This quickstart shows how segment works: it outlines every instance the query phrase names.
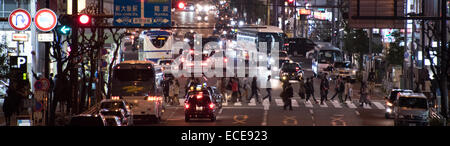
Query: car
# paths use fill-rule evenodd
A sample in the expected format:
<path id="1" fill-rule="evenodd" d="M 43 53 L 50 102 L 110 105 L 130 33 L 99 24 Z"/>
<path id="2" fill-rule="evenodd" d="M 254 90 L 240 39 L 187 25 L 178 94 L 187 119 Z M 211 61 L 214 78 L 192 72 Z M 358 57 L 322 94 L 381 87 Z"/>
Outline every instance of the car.
<path id="1" fill-rule="evenodd" d="M 290 62 L 286 63 L 283 63 L 280 70 L 280 79 L 281 81 L 294 80 L 302 80 L 303 78 L 303 72 L 302 68 L 300 64 L 295 62 Z"/>
<path id="2" fill-rule="evenodd" d="M 355 68 L 354 67 L 350 61 L 346 61 L 342 62 L 335 62 L 332 67 L 331 73 L 331 77 L 336 79 L 337 77 L 341 77 L 344 79 L 348 79 L 354 82 L 356 81 L 357 69 Z"/>
<path id="3" fill-rule="evenodd" d="M 222 104 L 224 100 L 223 97 L 223 96 L 218 90 L 215 86 L 211 86 L 207 87 L 208 91 L 211 93 L 213 99 L 213 103 L 214 102 L 218 105 L 219 109 L 222 108 Z"/>
<path id="4" fill-rule="evenodd" d="M 122 126 L 122 124 L 119 117 L 115 116 L 108 115 L 106 116 L 102 116 L 102 119 L 105 121 L 106 125 L 104 126 Z"/>
<path id="5" fill-rule="evenodd" d="M 124 110 L 125 114 L 124 114 L 127 119 L 129 120 L 129 122 L 130 126 L 133 122 L 133 114 L 130 106 L 125 100 L 119 99 L 105 99 L 100 102 L 100 109 L 104 109 L 113 110 L 120 109 Z"/>
<path id="6" fill-rule="evenodd" d="M 392 89 L 389 95 L 385 97 L 386 105 L 385 117 L 386 119 L 393 118 L 394 114 L 393 110 L 394 108 L 393 104 L 394 104 L 395 100 L 396 102 L 398 97 L 397 97 L 399 93 L 413 93 L 413 91 L 412 90 L 404 89 Z"/>
<path id="7" fill-rule="evenodd" d="M 191 118 L 209 118 L 212 122 L 216 120 L 216 116 L 219 108 L 218 104 L 221 104 L 215 100 L 214 99 L 212 95 L 209 91 L 208 89 L 201 85 L 200 85 L 196 87 L 191 87 L 188 92 L 185 102 L 185 120 L 186 122 L 190 121 Z"/>
<path id="8" fill-rule="evenodd" d="M 398 99 L 394 104 L 395 119 L 394 120 L 394 126 L 427 126 L 429 125 L 430 117 L 430 107 L 426 96 L 422 93 L 399 93 L 398 98 Z"/>
<path id="9" fill-rule="evenodd" d="M 306 56 L 306 52 L 313 50 L 316 45 L 314 42 L 306 38 L 288 38 L 286 39 L 286 43 L 288 46 L 288 53 L 293 55 L 296 54 L 300 56 Z"/>
<path id="10" fill-rule="evenodd" d="M 106 123 L 100 115 L 96 114 L 81 114 L 79 115 L 73 116 L 70 121 L 69 126 L 104 126 L 108 125 Z"/>
<path id="11" fill-rule="evenodd" d="M 103 116 L 116 116 L 120 118 L 121 123 L 125 126 L 129 125 L 129 121 L 125 114 L 125 111 L 122 109 L 118 108 L 113 110 L 105 109 L 101 109 L 99 112 L 100 115 Z"/>
<path id="12" fill-rule="evenodd" d="M 158 65 L 164 70 L 170 70 L 171 68 L 171 64 L 172 64 L 174 60 L 172 59 L 160 59 L 159 61 L 158 59 L 157 65 Z"/>

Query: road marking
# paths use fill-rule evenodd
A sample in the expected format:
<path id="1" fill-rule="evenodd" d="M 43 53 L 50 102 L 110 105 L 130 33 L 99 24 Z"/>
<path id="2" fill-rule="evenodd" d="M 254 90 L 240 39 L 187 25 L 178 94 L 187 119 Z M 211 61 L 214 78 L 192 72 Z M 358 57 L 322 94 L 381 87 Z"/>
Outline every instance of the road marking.
<path id="1" fill-rule="evenodd" d="M 234 115 L 234 117 L 233 118 L 235 122 L 232 123 L 234 124 L 245 124 L 247 119 L 248 119 L 248 115 Z"/>
<path id="2" fill-rule="evenodd" d="M 265 110 L 264 113 L 263 122 L 261 124 L 262 126 L 266 126 L 267 124 L 268 110 Z"/>
<path id="3" fill-rule="evenodd" d="M 372 107 L 371 106 L 367 104 L 363 104 L 363 108 L 366 109 L 372 109 Z"/>
<path id="4" fill-rule="evenodd" d="M 354 103 L 350 101 L 346 101 L 348 107 L 352 109 L 353 109 L 357 108 L 355 104 Z"/>
<path id="5" fill-rule="evenodd" d="M 221 106 L 228 106 L 228 103 L 226 102 L 221 104 L 223 105 Z"/>
<path id="6" fill-rule="evenodd" d="M 320 105 L 319 103 L 320 107 L 325 108 L 329 107 L 328 106 L 325 101 L 324 103 L 323 101 L 323 106 L 321 103 Z"/>
<path id="7" fill-rule="evenodd" d="M 313 108 L 313 106 L 311 102 L 312 101 L 307 100 L 309 101 L 306 101 L 304 102 L 305 106 L 309 108 Z"/>
<path id="8" fill-rule="evenodd" d="M 268 99 L 264 100 L 263 101 L 264 110 L 269 110 L 270 104 L 270 103 Z"/>
<path id="9" fill-rule="evenodd" d="M 229 106 L 225 107 L 221 107 L 224 109 L 264 109 L 264 107 L 252 106 L 254 107 L 246 106 Z"/>
<path id="10" fill-rule="evenodd" d="M 342 108 L 342 107 L 338 101 L 336 101 L 332 100 L 331 102 L 335 108 Z"/>
<path id="11" fill-rule="evenodd" d="M 308 111 L 312 114 L 314 114 L 313 110 L 311 109 Z"/>
<path id="12" fill-rule="evenodd" d="M 298 120 L 297 122 L 296 116 L 283 116 L 285 117 L 283 121 L 283 124 L 286 125 L 295 125 L 293 126 L 298 125 Z M 289 122 L 292 121 L 292 123 Z"/>
<path id="13" fill-rule="evenodd" d="M 361 114 L 357 111 L 355 111 L 355 114 L 359 116 Z"/>
<path id="14" fill-rule="evenodd" d="M 283 106 L 284 104 L 282 100 L 283 99 L 277 99 L 279 98 L 275 99 L 275 101 L 278 107 L 279 106 Z"/>
<path id="15" fill-rule="evenodd" d="M 333 115 L 333 117 L 331 117 L 331 122 L 332 126 L 346 126 L 346 122 L 342 119 L 344 115 Z M 340 123 L 342 124 L 339 124 Z"/>
<path id="16" fill-rule="evenodd" d="M 222 107 L 219 111 L 219 115 L 220 114 L 223 112 L 223 108 Z"/>
<path id="17" fill-rule="evenodd" d="M 381 103 L 377 102 L 371 102 L 379 109 L 385 109 L 385 108 Z"/>
<path id="18" fill-rule="evenodd" d="M 299 107 L 299 106 L 298 102 L 294 99 L 291 99 L 292 105 L 294 107 Z"/>
<path id="19" fill-rule="evenodd" d="M 234 103 L 234 106 L 242 106 L 242 103 L 241 102 L 238 102 Z"/>

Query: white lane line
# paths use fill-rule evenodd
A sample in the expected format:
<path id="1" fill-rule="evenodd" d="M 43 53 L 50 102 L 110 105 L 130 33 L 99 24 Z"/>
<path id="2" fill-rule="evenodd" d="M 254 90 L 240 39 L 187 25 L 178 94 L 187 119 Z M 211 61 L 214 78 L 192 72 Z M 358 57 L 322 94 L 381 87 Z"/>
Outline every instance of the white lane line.
<path id="1" fill-rule="evenodd" d="M 313 108 L 313 106 L 311 102 L 312 101 L 305 101 L 304 103 L 306 107 L 311 108 Z"/>
<path id="2" fill-rule="evenodd" d="M 279 106 L 283 106 L 284 104 L 282 100 L 283 99 L 277 99 L 279 98 L 275 99 L 276 105 Z"/>
<path id="3" fill-rule="evenodd" d="M 357 108 L 355 104 L 354 103 L 350 101 L 346 101 L 348 107 L 352 109 L 353 109 Z"/>
<path id="4" fill-rule="evenodd" d="M 261 126 L 266 126 L 267 124 L 268 110 L 265 110 L 264 112 L 263 123 L 262 121 Z"/>
<path id="5" fill-rule="evenodd" d="M 219 111 L 219 115 L 220 114 L 223 112 L 223 108 L 222 107 Z"/>
<path id="6" fill-rule="evenodd" d="M 228 103 L 226 102 L 221 104 L 223 105 L 221 106 L 228 106 Z"/>
<path id="7" fill-rule="evenodd" d="M 335 108 L 342 108 L 341 104 L 337 101 L 333 101 L 333 99 L 331 102 Z"/>
<path id="8" fill-rule="evenodd" d="M 242 103 L 241 102 L 238 102 L 234 103 L 234 106 L 242 106 Z"/>
<path id="9" fill-rule="evenodd" d="M 299 107 L 299 106 L 298 102 L 294 99 L 291 99 L 292 105 L 294 107 Z"/>
<path id="10" fill-rule="evenodd" d="M 384 107 L 381 103 L 377 102 L 371 102 L 379 109 L 385 109 L 385 105 Z"/>
<path id="11" fill-rule="evenodd" d="M 328 106 L 325 101 L 324 103 L 323 101 L 323 106 L 321 103 L 320 105 L 319 103 L 320 107 L 325 108 L 329 107 Z"/>
<path id="12" fill-rule="evenodd" d="M 270 104 L 269 100 L 267 99 L 265 100 L 263 100 L 263 104 L 264 110 L 269 110 Z"/>

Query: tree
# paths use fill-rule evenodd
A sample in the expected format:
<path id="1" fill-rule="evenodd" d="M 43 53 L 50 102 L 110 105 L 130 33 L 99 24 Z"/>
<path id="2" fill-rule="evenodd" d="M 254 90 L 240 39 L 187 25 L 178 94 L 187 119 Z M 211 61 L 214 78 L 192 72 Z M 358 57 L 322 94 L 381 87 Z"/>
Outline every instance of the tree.
<path id="1" fill-rule="evenodd" d="M 347 26 L 346 26 L 344 30 L 344 35 L 343 40 L 344 38 L 344 44 L 342 49 L 350 56 L 352 56 L 352 54 L 356 54 L 359 56 L 358 61 L 359 66 L 363 65 L 363 56 L 369 54 L 369 41 L 368 34 L 362 29 L 353 29 Z M 372 46 L 372 53 L 381 53 L 384 47 L 380 44 L 379 44 L 372 42 L 374 41 L 370 42 Z M 362 68 L 359 69 L 362 70 Z"/>
<path id="2" fill-rule="evenodd" d="M 404 47 L 400 46 L 400 42 L 402 42 L 404 41 L 404 37 L 400 37 L 400 32 L 396 31 L 393 31 L 391 35 L 395 38 L 395 42 L 391 42 L 389 45 L 389 49 L 386 57 L 388 66 L 389 65 L 403 65 L 404 59 Z"/>

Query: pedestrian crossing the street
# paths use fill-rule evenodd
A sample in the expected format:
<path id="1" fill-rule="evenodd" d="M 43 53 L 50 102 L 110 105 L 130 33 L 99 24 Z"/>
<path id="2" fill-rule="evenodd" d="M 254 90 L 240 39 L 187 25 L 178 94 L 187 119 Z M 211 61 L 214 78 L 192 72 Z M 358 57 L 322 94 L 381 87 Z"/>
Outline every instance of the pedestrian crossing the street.
<path id="1" fill-rule="evenodd" d="M 292 103 L 292 107 L 301 108 L 325 108 L 346 109 L 357 109 L 359 108 L 364 109 L 368 109 L 385 110 L 386 108 L 384 104 L 383 105 L 384 101 L 381 100 L 377 101 L 371 101 L 371 105 L 367 104 L 362 105 L 364 106 L 359 106 L 360 104 L 358 100 L 348 101 L 346 101 L 342 103 L 336 100 L 332 100 L 326 101 L 323 102 L 323 106 L 318 100 L 317 104 L 315 101 L 307 101 L 304 99 L 300 99 L 299 97 L 295 97 L 291 99 Z M 280 107 L 284 106 L 284 101 L 280 98 L 273 98 L 275 102 L 271 102 L 267 99 L 262 102 L 257 103 L 255 99 L 251 99 L 248 103 L 248 101 L 238 102 L 226 102 L 222 103 L 222 106 L 229 107 L 263 107 L 263 102 L 267 107 L 270 106 L 275 106 Z M 180 105 L 178 106 L 184 106 L 184 99 L 179 99 Z"/>

